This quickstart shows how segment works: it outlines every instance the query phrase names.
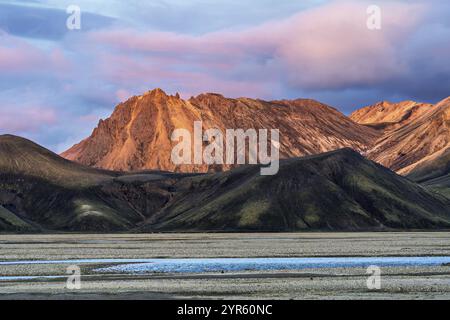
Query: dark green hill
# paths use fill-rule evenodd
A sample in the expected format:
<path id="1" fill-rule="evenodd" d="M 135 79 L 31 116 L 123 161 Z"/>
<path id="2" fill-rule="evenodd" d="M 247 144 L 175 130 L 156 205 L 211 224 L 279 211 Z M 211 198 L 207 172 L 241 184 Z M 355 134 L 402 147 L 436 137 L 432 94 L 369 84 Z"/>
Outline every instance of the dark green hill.
<path id="1" fill-rule="evenodd" d="M 101 181 L 110 178 L 115 173 L 83 166 L 67 160 L 44 148 L 27 139 L 11 135 L 0 135 L 0 173 L 4 173 L 29 176 L 47 180 L 60 185 L 75 187 L 81 187 L 96 184 Z"/>
<path id="2" fill-rule="evenodd" d="M 0 231 L 16 232 L 59 231 L 94 231 L 101 232 L 124 231 L 278 231 L 327 230 L 437 229 L 450 227 L 450 205 L 449 200 L 364 158 L 348 148 L 315 156 L 285 160 L 280 163 L 280 172 L 274 176 L 261 176 L 259 166 L 243 166 L 232 171 L 214 174 L 192 175 L 157 172 L 120 173 L 94 169 L 70 162 L 25 139 L 12 136 L 0 136 Z"/>
<path id="3" fill-rule="evenodd" d="M 176 185 L 177 191 L 174 198 L 166 208 L 149 220 L 142 230 L 256 230 L 279 231 L 312 230 L 360 230 L 394 228 L 403 229 L 416 228 L 421 229 L 450 227 L 450 203 L 446 198 L 436 195 L 422 187 L 363 157 L 349 148 L 319 155 L 281 161 L 279 174 L 272 176 L 259 176 L 259 167 L 245 167 L 229 172 L 183 179 Z"/>
<path id="4" fill-rule="evenodd" d="M 21 219 L 11 212 L 3 207 L 4 206 L 0 206 L 0 230 L 3 230 L 19 232 L 25 232 L 38 231 L 39 229 L 40 228 L 34 226 L 27 222 Z"/>
<path id="5" fill-rule="evenodd" d="M 7 231 L 17 231 L 16 225 L 22 222 L 39 226 L 41 230 L 82 231 L 115 231 L 128 230 L 145 219 L 147 214 L 152 214 L 166 202 L 165 185 L 161 190 L 159 180 L 154 178 L 152 174 L 146 174 L 154 182 L 150 185 L 144 182 L 136 183 L 132 175 L 127 175 L 129 181 L 122 181 L 118 173 L 93 169 L 68 161 L 28 140 L 10 135 L 0 136 L 0 204 L 3 208 L 0 217 L 0 221 L 14 221 L 10 223 L 0 223 L 0 230 Z"/>
<path id="6" fill-rule="evenodd" d="M 423 185 L 432 190 L 438 191 L 440 193 L 450 198 L 450 149 L 448 149 L 438 157 L 434 159 L 425 162 L 419 165 L 410 172 L 407 177 Z"/>

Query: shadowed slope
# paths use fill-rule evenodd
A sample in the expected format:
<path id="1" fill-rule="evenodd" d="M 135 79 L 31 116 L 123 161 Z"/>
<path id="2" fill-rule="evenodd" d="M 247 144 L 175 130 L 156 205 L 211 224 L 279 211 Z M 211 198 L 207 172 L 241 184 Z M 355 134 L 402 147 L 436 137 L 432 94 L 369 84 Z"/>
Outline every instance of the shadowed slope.
<path id="1" fill-rule="evenodd" d="M 152 206 L 166 201 L 165 197 L 160 195 L 157 184 L 148 189 L 144 185 L 122 182 L 116 173 L 89 168 L 66 160 L 28 140 L 10 135 L 0 136 L 0 204 L 2 209 L 0 220 L 7 220 L 12 223 L 0 223 L 0 230 L 13 231 L 17 229 L 15 225 L 27 224 L 31 222 L 45 230 L 114 231 L 130 229 L 135 223 L 144 220 L 145 214 L 153 212 Z"/>
<path id="2" fill-rule="evenodd" d="M 0 205 L 0 230 L 19 232 L 34 231 L 38 231 L 39 229 L 40 228 L 34 226 L 27 222 L 23 220 L 11 212 Z"/>
<path id="3" fill-rule="evenodd" d="M 103 179 L 110 178 L 113 173 L 100 170 L 80 165 L 67 160 L 40 146 L 29 140 L 19 137 L 11 135 L 0 135 L 0 174 L 7 173 L 11 175 L 24 175 L 47 180 L 66 186 L 81 186 L 93 184 Z"/>
<path id="4" fill-rule="evenodd" d="M 123 174 L 92 169 L 64 160 L 45 149 L 27 140 L 11 136 L 2 136 L 0 140 L 1 155 L 0 188 L 0 231 L 127 231 L 131 230 L 150 231 L 233 231 L 244 230 L 267 231 L 326 230 L 377 230 L 389 228 L 401 229 L 412 228 L 424 229 L 450 227 L 450 209 L 449 200 L 364 158 L 348 148 L 319 155 L 281 161 L 279 174 L 272 176 L 260 176 L 260 166 L 243 166 L 230 171 L 212 174 L 189 175 L 160 172 L 143 172 Z"/>
<path id="5" fill-rule="evenodd" d="M 450 204 L 448 200 L 435 194 L 379 165 L 365 159 L 357 153 L 349 149 L 344 149 L 324 154 L 282 161 L 279 174 L 272 176 L 260 176 L 258 167 L 242 167 L 229 172 L 183 179 L 175 186 L 177 191 L 172 201 L 157 215 L 152 217 L 142 229 L 146 230 L 255 230 L 278 231 L 313 230 L 357 230 L 395 228 L 425 228 L 450 227 Z"/>
<path id="6" fill-rule="evenodd" d="M 450 198 L 450 148 L 441 152 L 434 157 L 425 161 L 418 165 L 408 174 L 408 178 L 420 183 L 423 185 L 433 189 L 445 195 Z"/>

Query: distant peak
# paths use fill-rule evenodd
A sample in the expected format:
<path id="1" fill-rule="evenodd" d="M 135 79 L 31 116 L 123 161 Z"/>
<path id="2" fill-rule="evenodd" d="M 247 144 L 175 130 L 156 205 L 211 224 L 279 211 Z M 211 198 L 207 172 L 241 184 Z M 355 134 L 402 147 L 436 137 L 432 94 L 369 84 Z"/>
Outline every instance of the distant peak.
<path id="1" fill-rule="evenodd" d="M 308 98 L 298 98 L 294 100 L 291 101 L 303 104 L 309 104 L 315 106 L 321 105 L 323 106 L 327 106 L 331 108 L 335 109 L 335 108 L 314 99 Z"/>
<path id="2" fill-rule="evenodd" d="M 144 96 L 148 96 L 148 95 L 156 97 L 168 97 L 168 95 L 160 88 L 155 88 L 155 89 L 147 91 L 144 95 Z"/>
<path id="3" fill-rule="evenodd" d="M 448 104 L 450 103 L 450 96 L 446 98 L 437 103 L 437 105 Z"/>
<path id="4" fill-rule="evenodd" d="M 419 102 L 411 100 L 405 100 L 399 103 L 403 104 L 419 104 Z"/>
<path id="5" fill-rule="evenodd" d="M 224 96 L 222 94 L 218 93 L 213 93 L 209 92 L 207 93 L 202 93 L 196 96 L 195 99 L 209 98 L 213 97 L 224 98 Z"/>
<path id="6" fill-rule="evenodd" d="M 381 101 L 375 104 L 375 105 L 382 106 L 391 106 L 393 103 L 389 101 L 385 100 L 384 100 L 382 101 Z"/>
<path id="7" fill-rule="evenodd" d="M 0 135 L 0 141 L 4 141 L 6 140 L 10 141 L 15 140 L 21 140 L 23 141 L 28 139 L 22 138 L 22 137 L 11 134 L 2 134 L 4 135 Z"/>
<path id="8" fill-rule="evenodd" d="M 190 102 L 201 102 L 210 104 L 219 103 L 220 100 L 227 99 L 222 94 L 216 93 L 202 93 L 198 95 L 189 99 Z"/>
<path id="9" fill-rule="evenodd" d="M 390 106 L 399 106 L 403 107 L 419 105 L 424 104 L 424 103 L 411 100 L 406 100 L 398 102 L 393 102 L 384 100 L 379 102 L 372 106 L 381 106 L 385 107 Z"/>
<path id="10" fill-rule="evenodd" d="M 1 133 L 0 138 L 8 138 L 17 137 L 11 134 L 2 134 Z"/>
<path id="11" fill-rule="evenodd" d="M 359 158 L 363 158 L 360 153 L 352 148 L 348 147 L 343 147 L 345 148 L 338 149 L 334 151 L 330 151 L 332 152 L 330 153 L 341 154 L 349 156 L 356 156 Z"/>

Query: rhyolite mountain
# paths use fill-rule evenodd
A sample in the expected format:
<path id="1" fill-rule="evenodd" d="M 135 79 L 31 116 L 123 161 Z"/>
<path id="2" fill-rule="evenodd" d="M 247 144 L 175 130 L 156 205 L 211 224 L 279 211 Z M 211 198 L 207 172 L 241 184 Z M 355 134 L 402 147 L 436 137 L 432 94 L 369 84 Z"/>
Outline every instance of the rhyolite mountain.
<path id="1" fill-rule="evenodd" d="M 413 173 L 414 169 L 438 159 L 450 149 L 450 97 L 434 105 L 419 103 L 408 101 L 396 104 L 384 102 L 355 111 L 350 118 L 358 122 L 379 130 L 383 133 L 365 153 L 367 157 L 401 174 L 405 175 Z"/>
<path id="2" fill-rule="evenodd" d="M 201 174 L 190 174 L 150 171 L 123 173 L 90 168 L 67 160 L 28 140 L 10 135 L 0 136 L 0 230 L 12 232 L 91 231 L 264 231 L 341 230 L 435 229 L 450 227 L 450 206 L 449 199 L 362 157 L 359 153 L 347 148 L 318 155 L 282 160 L 278 175 L 261 177 L 258 165 L 246 165 L 224 172 Z"/>
<path id="3" fill-rule="evenodd" d="M 403 175 L 411 173 L 417 165 L 439 158 L 450 146 L 450 132 L 449 127 L 450 97 L 434 105 L 410 101 L 395 103 L 385 101 L 357 110 L 347 117 L 331 107 L 313 100 L 305 99 L 272 101 L 244 98 L 233 99 L 210 93 L 184 100 L 177 95 L 168 95 L 160 89 L 156 89 L 139 96 L 133 97 L 118 105 L 110 117 L 101 121 L 90 136 L 61 154 L 65 158 L 88 166 L 112 170 L 129 171 L 148 169 L 178 172 L 211 172 L 227 170 L 233 167 L 229 165 L 175 165 L 171 160 L 171 151 L 178 142 L 171 141 L 170 136 L 175 129 L 181 128 L 188 129 L 192 134 L 194 121 L 202 121 L 204 129 L 217 128 L 223 132 L 227 129 L 280 129 L 280 158 L 289 158 L 317 154 L 345 147 L 349 147 L 363 154 L 367 157 Z"/>
<path id="4" fill-rule="evenodd" d="M 399 127 L 416 119 L 423 114 L 429 111 L 433 106 L 432 104 L 420 103 L 413 101 L 405 101 L 397 103 L 393 103 L 388 101 L 384 101 L 359 109 L 350 114 L 350 118 L 356 122 L 362 124 L 372 125 L 375 127 Z"/>
<path id="5" fill-rule="evenodd" d="M 202 121 L 204 129 L 217 128 L 223 132 L 227 129 L 280 129 L 280 155 L 282 159 L 320 153 L 345 147 L 349 147 L 358 151 L 365 151 L 379 135 L 378 130 L 355 123 L 337 110 L 331 107 L 313 100 L 304 99 L 272 101 L 265 101 L 246 98 L 230 99 L 218 94 L 202 94 L 185 101 L 177 95 L 168 95 L 160 89 L 156 89 L 139 96 L 133 97 L 118 105 L 108 119 L 100 121 L 91 136 L 61 154 L 65 158 L 89 166 L 105 169 L 127 171 L 147 169 L 153 169 L 184 172 L 196 172 L 219 171 L 230 168 L 230 166 L 185 165 L 177 166 L 171 161 L 171 150 L 177 142 L 170 141 L 171 133 L 176 129 L 183 128 L 193 132 L 194 121 Z"/>

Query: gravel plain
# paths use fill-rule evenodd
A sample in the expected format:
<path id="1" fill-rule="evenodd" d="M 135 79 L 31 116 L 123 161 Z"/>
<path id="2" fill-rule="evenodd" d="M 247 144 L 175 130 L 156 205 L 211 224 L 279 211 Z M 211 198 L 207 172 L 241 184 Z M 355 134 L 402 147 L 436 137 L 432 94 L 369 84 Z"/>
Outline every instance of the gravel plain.
<path id="1" fill-rule="evenodd" d="M 0 280 L 0 299 L 170 299 L 174 298 L 213 299 L 450 299 L 450 266 L 416 267 L 386 267 L 381 270 L 381 290 L 371 290 L 367 288 L 368 275 L 365 268 L 326 268 L 289 271 L 249 271 L 214 273 L 153 273 L 141 275 L 115 274 L 98 274 L 92 270 L 109 265 L 94 263 L 79 264 L 81 271 L 81 289 L 70 290 L 66 286 L 68 264 L 30 264 L 0 265 L 0 277 L 41 276 L 56 276 L 56 278 L 48 278 Z M 181 234 L 113 234 L 0 235 L 0 261 L 47 260 L 118 258 L 136 259 L 143 258 L 155 258 L 310 257 L 364 257 L 387 256 L 450 256 L 450 232 L 385 232 L 381 233 L 275 233 Z"/>

